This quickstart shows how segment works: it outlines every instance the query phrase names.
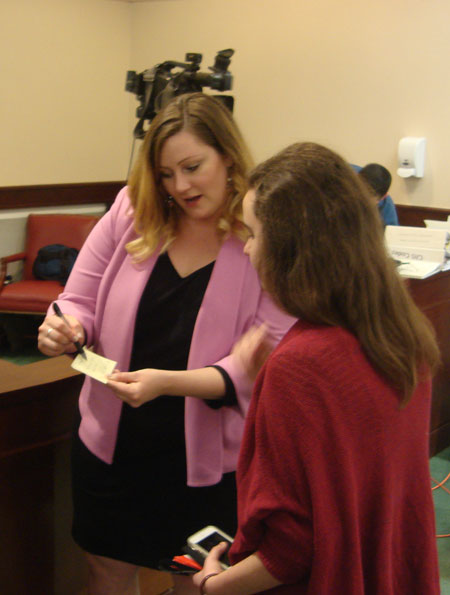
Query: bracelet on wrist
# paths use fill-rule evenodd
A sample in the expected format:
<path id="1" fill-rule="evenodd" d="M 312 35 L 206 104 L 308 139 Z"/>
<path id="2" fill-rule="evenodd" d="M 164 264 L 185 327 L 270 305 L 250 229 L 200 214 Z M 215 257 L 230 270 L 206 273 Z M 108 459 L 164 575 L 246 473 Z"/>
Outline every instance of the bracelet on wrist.
<path id="1" fill-rule="evenodd" d="M 219 572 L 213 572 L 208 574 L 202 579 L 202 580 L 199 586 L 200 594 L 201 595 L 206 595 L 203 590 L 206 582 L 207 582 L 208 579 L 219 574 Z"/>

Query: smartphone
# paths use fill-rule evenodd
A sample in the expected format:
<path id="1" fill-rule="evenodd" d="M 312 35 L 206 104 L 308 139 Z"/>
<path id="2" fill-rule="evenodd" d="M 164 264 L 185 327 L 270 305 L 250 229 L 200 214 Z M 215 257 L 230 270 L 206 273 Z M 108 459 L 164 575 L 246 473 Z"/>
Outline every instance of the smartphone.
<path id="1" fill-rule="evenodd" d="M 189 547 L 206 557 L 212 548 L 216 545 L 224 541 L 228 542 L 231 546 L 233 542 L 233 538 L 218 528 L 210 525 L 198 531 L 187 539 L 187 543 Z M 230 564 L 227 553 L 226 553 L 221 556 L 220 560 L 221 564 L 224 569 L 228 568 Z"/>

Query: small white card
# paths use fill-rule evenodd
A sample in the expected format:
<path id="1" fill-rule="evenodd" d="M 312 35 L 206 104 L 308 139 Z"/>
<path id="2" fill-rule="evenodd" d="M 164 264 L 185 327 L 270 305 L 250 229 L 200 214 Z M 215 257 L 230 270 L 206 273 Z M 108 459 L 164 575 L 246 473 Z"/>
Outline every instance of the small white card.
<path id="1" fill-rule="evenodd" d="M 87 358 L 85 360 L 79 353 L 70 366 L 76 370 L 91 377 L 100 382 L 106 384 L 108 380 L 108 376 L 112 373 L 118 363 L 94 353 L 88 349 L 82 348 Z"/>

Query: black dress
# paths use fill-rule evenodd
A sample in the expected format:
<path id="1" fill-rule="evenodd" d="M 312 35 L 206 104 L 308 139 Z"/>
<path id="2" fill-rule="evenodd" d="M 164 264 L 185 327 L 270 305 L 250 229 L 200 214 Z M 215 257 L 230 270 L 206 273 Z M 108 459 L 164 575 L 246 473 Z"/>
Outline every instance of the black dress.
<path id="1" fill-rule="evenodd" d="M 72 452 L 72 481 L 74 507 L 73 538 L 83 549 L 93 554 L 100 555 L 157 569 L 159 560 L 179 554 L 189 535 L 209 524 L 216 525 L 234 536 L 237 523 L 235 473 L 225 474 L 221 482 L 213 486 L 194 488 L 186 486 L 186 462 L 184 428 L 184 397 L 162 396 L 137 408 L 123 404 L 113 464 L 109 465 L 100 460 L 87 449 L 75 433 Z M 183 278 L 179 276 L 166 253 L 159 257 L 142 296 L 137 314 L 130 370 L 149 368 L 180 370 L 186 369 L 191 339 L 196 319 L 214 264 L 210 264 Z M 222 405 L 233 400 L 234 388 L 226 376 L 227 388 L 226 401 L 211 402 L 212 406 Z"/>

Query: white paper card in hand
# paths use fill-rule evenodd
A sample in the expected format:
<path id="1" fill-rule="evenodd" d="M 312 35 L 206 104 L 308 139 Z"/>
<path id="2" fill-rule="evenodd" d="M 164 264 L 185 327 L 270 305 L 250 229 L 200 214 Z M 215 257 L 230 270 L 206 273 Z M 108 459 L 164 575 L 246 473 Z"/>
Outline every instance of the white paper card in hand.
<path id="1" fill-rule="evenodd" d="M 88 349 L 84 348 L 83 349 L 87 359 L 85 359 L 79 354 L 72 362 L 71 367 L 78 371 L 91 377 L 100 382 L 106 384 L 108 380 L 108 376 L 112 373 L 118 363 L 96 354 Z"/>

